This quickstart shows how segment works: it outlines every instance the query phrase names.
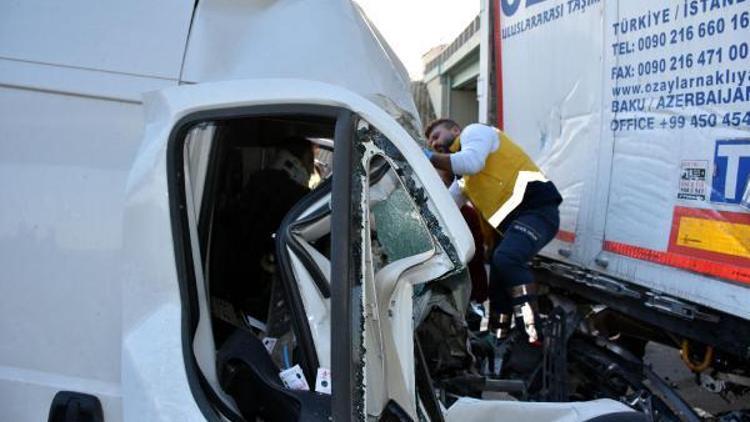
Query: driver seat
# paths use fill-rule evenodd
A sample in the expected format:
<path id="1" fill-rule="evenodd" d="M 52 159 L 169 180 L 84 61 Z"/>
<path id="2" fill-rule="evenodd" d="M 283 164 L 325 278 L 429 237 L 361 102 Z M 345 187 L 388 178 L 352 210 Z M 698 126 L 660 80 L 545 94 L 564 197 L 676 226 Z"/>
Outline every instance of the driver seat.
<path id="1" fill-rule="evenodd" d="M 284 387 L 279 375 L 280 370 L 273 361 L 261 341 L 251 333 L 243 330 L 236 330 L 226 341 L 218 352 L 217 360 L 221 386 L 235 401 L 243 417 L 248 420 L 300 421 L 329 421 L 331 414 L 331 399 L 330 395 L 309 391 L 290 390 Z"/>

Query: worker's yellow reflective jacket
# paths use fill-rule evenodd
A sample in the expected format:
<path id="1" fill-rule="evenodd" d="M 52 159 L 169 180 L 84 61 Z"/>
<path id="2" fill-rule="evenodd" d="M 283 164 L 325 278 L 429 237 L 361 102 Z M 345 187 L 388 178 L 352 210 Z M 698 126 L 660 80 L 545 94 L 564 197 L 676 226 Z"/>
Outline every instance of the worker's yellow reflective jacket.
<path id="1" fill-rule="evenodd" d="M 459 181 L 462 191 L 489 224 L 498 229 L 501 223 L 522 203 L 528 185 L 533 182 L 548 182 L 545 176 L 526 153 L 502 131 L 497 130 L 499 139 L 499 148 L 488 155 L 484 167 L 479 173 L 472 175 L 466 175 Z M 456 152 L 460 150 L 460 137 L 450 147 L 450 152 Z"/>

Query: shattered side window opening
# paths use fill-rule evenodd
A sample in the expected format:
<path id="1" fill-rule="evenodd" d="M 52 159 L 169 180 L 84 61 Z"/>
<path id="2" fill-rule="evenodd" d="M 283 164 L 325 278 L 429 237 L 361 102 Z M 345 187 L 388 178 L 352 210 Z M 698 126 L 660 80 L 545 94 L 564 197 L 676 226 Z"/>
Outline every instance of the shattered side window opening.
<path id="1" fill-rule="evenodd" d="M 393 168 L 417 207 L 428 230 L 435 239 L 444 253 L 448 256 L 454 267 L 453 271 L 443 277 L 448 277 L 453 273 L 460 270 L 463 266 L 452 243 L 442 228 L 429 200 L 424 188 L 415 176 L 413 170 L 408 162 L 397 148 L 380 132 L 365 122 L 362 122 L 357 128 L 356 138 L 360 145 L 371 143 L 392 163 Z"/>
<path id="2" fill-rule="evenodd" d="M 375 273 L 386 265 L 404 258 L 433 250 L 434 246 L 432 238 L 426 228 L 419 212 L 393 167 L 385 159 L 382 155 L 377 154 L 371 158 L 370 165 L 369 195 L 370 217 L 370 226 Z M 380 177 L 381 169 L 385 170 Z"/>

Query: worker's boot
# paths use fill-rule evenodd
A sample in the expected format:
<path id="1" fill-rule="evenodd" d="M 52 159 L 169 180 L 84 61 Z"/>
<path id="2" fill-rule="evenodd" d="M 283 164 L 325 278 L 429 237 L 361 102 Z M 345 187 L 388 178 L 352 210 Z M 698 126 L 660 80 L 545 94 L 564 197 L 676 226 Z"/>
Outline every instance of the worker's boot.
<path id="1" fill-rule="evenodd" d="M 488 362 L 488 371 L 490 376 L 497 377 L 501 375 L 501 371 L 503 367 L 503 362 L 507 355 L 511 331 L 512 317 L 512 313 L 504 313 L 491 310 L 488 323 L 488 333 L 485 338 L 486 343 L 492 348 L 492 355 Z"/>
<path id="2" fill-rule="evenodd" d="M 539 366 L 543 357 L 543 353 L 536 297 L 536 287 L 533 283 L 514 287 L 510 289 L 510 295 L 513 300 L 513 311 L 516 327 L 523 328 L 523 332 L 511 347 L 507 368 L 517 376 L 523 377 L 530 376 Z"/>
<path id="3" fill-rule="evenodd" d="M 490 333 L 494 335 L 495 339 L 499 342 L 505 341 L 509 335 L 511 330 L 511 326 L 512 316 L 510 313 L 503 313 L 491 312 L 490 315 L 488 326 Z"/>
<path id="4" fill-rule="evenodd" d="M 522 324 L 529 343 L 535 344 L 540 342 L 540 334 L 538 330 L 539 316 L 537 304 L 537 289 L 535 283 L 516 286 L 510 289 L 510 295 L 513 301 L 513 314 L 517 324 Z"/>

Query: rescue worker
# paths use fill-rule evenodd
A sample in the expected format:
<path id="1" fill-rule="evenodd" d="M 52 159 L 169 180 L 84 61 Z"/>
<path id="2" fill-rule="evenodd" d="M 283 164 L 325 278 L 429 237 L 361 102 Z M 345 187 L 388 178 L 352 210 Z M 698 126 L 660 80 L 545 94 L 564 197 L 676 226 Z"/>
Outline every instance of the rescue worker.
<path id="1" fill-rule="evenodd" d="M 470 200 L 484 220 L 502 234 L 502 238 L 493 251 L 490 262 L 490 280 L 489 284 L 490 316 L 489 327 L 499 340 L 505 339 L 510 332 L 511 318 L 515 317 L 517 325 L 522 323 L 530 344 L 540 345 L 537 304 L 537 287 L 528 263 L 557 233 L 559 226 L 559 205 L 563 200 L 554 184 L 548 180 L 526 153 L 504 133 L 497 128 L 480 124 L 470 124 L 463 129 L 453 120 L 443 118 L 430 123 L 425 131 L 429 147 L 425 152 L 433 166 L 440 170 L 449 171 L 460 177 L 448 188 L 459 207 Z"/>

